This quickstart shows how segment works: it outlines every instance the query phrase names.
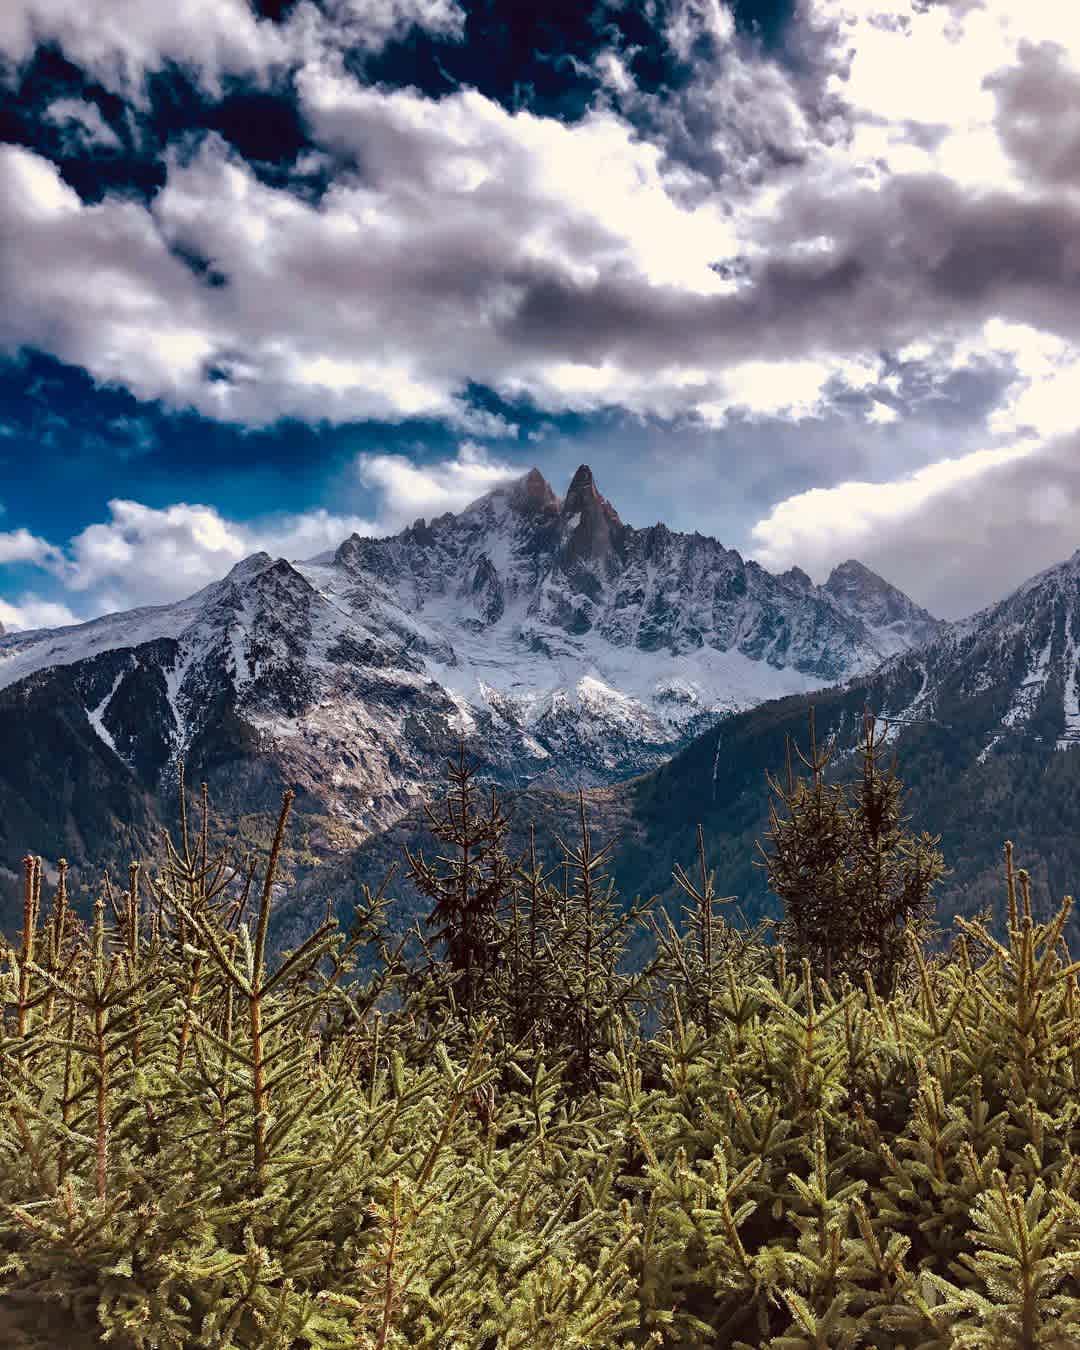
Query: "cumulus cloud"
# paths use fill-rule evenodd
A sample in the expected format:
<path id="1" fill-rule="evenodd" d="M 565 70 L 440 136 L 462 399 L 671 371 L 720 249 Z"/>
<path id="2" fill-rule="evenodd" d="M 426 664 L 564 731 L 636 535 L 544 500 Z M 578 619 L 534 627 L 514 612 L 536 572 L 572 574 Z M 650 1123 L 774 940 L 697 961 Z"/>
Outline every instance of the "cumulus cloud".
<path id="1" fill-rule="evenodd" d="M 1080 341 L 1080 200 L 1027 191 L 995 127 L 1004 88 L 985 82 L 987 62 L 1016 60 L 1040 20 L 1003 24 L 997 7 L 853 2 L 809 8 L 794 37 L 818 53 L 818 64 L 783 65 L 737 39 L 728 10 L 713 0 L 687 0 L 669 11 L 665 40 L 690 60 L 703 33 L 721 55 L 697 68 L 685 97 L 699 99 L 714 121 L 684 123 L 693 144 L 714 147 L 716 164 L 692 164 L 675 146 L 681 132 L 659 119 L 642 129 L 630 90 L 619 107 L 598 105 L 575 125 L 504 107 L 470 89 L 437 98 L 360 83 L 325 44 L 310 49 L 296 70 L 296 91 L 309 132 L 342 166 L 318 203 L 268 185 L 213 136 L 194 153 L 170 155 L 166 184 L 148 208 L 116 197 L 85 206 L 46 160 L 13 145 L 0 149 L 1 344 L 38 346 L 138 395 L 226 420 L 262 425 L 285 415 L 316 422 L 436 417 L 476 436 L 506 431 L 467 403 L 472 382 L 554 412 L 621 408 L 640 416 L 697 416 L 714 425 L 740 410 L 798 420 L 866 389 L 866 373 L 885 353 L 927 336 L 977 334 L 990 317 Z M 325 21 L 385 32 L 415 21 L 454 34 L 461 12 L 449 2 L 357 4 L 325 6 Z M 954 79 L 936 79 L 917 126 L 904 113 L 916 71 L 945 68 L 953 55 L 962 62 Z M 209 22 L 204 42 L 227 20 L 249 36 L 267 25 L 246 13 Z M 264 37 L 282 43 L 304 5 Z M 998 158 L 976 155 L 973 137 L 991 137 Z M 988 46 L 977 60 L 970 41 L 985 33 Z M 867 412 L 887 420 L 888 401 Z"/>
<path id="2" fill-rule="evenodd" d="M 79 622 L 78 617 L 63 603 L 46 600 L 29 593 L 13 603 L 0 598 L 0 622 L 6 632 L 61 627 Z"/>
<path id="3" fill-rule="evenodd" d="M 234 564 L 258 550 L 289 558 L 308 557 L 335 546 L 353 532 L 370 533 L 380 528 L 362 517 L 334 514 L 322 509 L 300 514 L 284 514 L 246 523 L 230 520 L 210 505 L 179 503 L 155 509 L 135 501 L 116 499 L 109 502 L 109 520 L 92 524 L 74 536 L 60 557 L 50 559 L 48 566 L 73 596 L 83 595 L 82 606 L 87 615 L 179 599 L 222 577 Z"/>
<path id="4" fill-rule="evenodd" d="M 1075 187 L 1080 180 L 1080 68 L 1057 41 L 1025 42 L 1020 45 L 1017 62 L 993 74 L 985 83 L 996 97 L 995 127 L 1003 145 L 1025 177 L 1044 187 Z"/>
<path id="5" fill-rule="evenodd" d="M 20 562 L 38 566 L 58 581 L 71 605 L 31 599 L 0 605 L 0 621 L 12 629 L 72 622 L 72 608 L 84 619 L 141 605 L 167 603 L 187 596 L 224 575 L 241 559 L 259 551 L 300 561 L 333 549 L 354 532 L 367 536 L 389 533 L 421 516 L 457 510 L 518 473 L 467 441 L 455 456 L 420 467 L 402 455 L 366 454 L 357 457 L 353 471 L 376 500 L 372 516 L 333 512 L 321 507 L 299 513 L 279 513 L 244 522 L 233 520 L 206 504 L 176 503 L 160 509 L 127 499 L 110 500 L 108 520 L 93 523 L 74 535 L 62 550 L 22 529 L 0 534 L 0 564 Z"/>
<path id="6" fill-rule="evenodd" d="M 43 565 L 56 558 L 57 550 L 44 539 L 34 535 L 24 527 L 12 531 L 0 532 L 0 564 L 27 563 Z"/>
<path id="7" fill-rule="evenodd" d="M 482 447 L 466 442 L 455 459 L 422 466 L 404 455 L 370 454 L 358 457 L 356 468 L 364 483 L 378 491 L 381 496 L 380 522 L 387 528 L 410 523 L 419 517 L 432 518 L 448 511 L 459 511 L 483 494 L 519 475 L 521 470 L 491 458 Z"/>

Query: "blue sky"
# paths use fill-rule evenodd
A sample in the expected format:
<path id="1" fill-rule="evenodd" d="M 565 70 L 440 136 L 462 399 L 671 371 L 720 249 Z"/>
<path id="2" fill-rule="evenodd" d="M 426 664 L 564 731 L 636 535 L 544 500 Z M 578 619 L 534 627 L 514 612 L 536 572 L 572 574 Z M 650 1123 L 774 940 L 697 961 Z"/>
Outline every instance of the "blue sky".
<path id="1" fill-rule="evenodd" d="M 945 617 L 967 613 L 1080 547 L 1080 305 L 1080 17 L 1050 0 L 556 0 L 536 9 L 506 0 L 176 0 L 6 0 L 0 21 L 0 621 L 10 628 L 45 626 L 187 594 L 257 547 L 303 558 L 358 530 L 379 533 L 451 508 L 536 463 L 560 492 L 583 460 L 626 520 L 702 530 L 778 569 L 798 562 L 817 579 L 854 554 Z"/>

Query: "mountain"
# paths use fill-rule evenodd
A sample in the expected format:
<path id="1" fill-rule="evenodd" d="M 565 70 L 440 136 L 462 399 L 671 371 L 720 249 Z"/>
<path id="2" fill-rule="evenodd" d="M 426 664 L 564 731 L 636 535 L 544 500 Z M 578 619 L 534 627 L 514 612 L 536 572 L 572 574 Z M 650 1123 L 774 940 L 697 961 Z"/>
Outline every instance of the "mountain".
<path id="1" fill-rule="evenodd" d="M 957 913 L 969 916 L 988 904 L 1003 915 L 1002 847 L 1006 837 L 1014 840 L 1017 863 L 1030 871 L 1037 918 L 1049 915 L 1063 896 L 1080 890 L 1080 553 L 1028 581 L 1003 601 L 945 629 L 919 649 L 898 654 L 875 671 L 818 691 L 765 702 L 722 719 L 650 773 L 586 793 L 596 841 L 618 840 L 611 867 L 623 896 L 660 894 L 678 910 L 672 865 L 696 866 L 696 828 L 703 824 L 709 866 L 716 869 L 717 894 L 735 896 L 748 918 L 777 913 L 754 849 L 769 827 L 765 772 L 783 773 L 787 738 L 806 748 L 809 706 L 814 708 L 818 740 L 835 739 L 832 779 L 850 778 L 857 769 L 856 749 L 864 707 L 887 719 L 914 829 L 938 834 L 951 873 L 938 887 L 940 919 L 948 924 Z M 412 813 L 320 874 L 302 881 L 279 916 L 280 939 L 287 944 L 301 932 L 316 898 L 354 896 L 360 882 L 378 883 L 404 844 L 431 849 L 421 816 Z M 575 805 L 571 795 L 535 786 L 510 796 L 514 847 L 524 846 L 529 823 L 536 825 L 540 854 L 556 858 L 555 837 L 573 838 Z M 395 884 L 405 917 L 416 917 L 423 907 L 400 878 Z M 1075 952 L 1080 950 L 1080 916 L 1074 916 L 1067 934 Z M 843 564 L 840 586 L 859 579 L 857 565 Z M 869 604 L 877 586 L 857 587 Z"/>
<path id="2" fill-rule="evenodd" d="M 340 855 L 399 819 L 427 793 L 445 757 L 464 737 L 494 780 L 516 786 L 541 779 L 550 787 L 610 783 L 655 767 L 724 714 L 862 672 L 941 631 L 940 623 L 867 569 L 847 562 L 820 588 L 798 569 L 776 576 L 705 535 L 627 526 L 582 465 L 561 500 L 536 469 L 455 513 L 419 521 L 390 538 L 349 537 L 335 550 L 303 563 L 256 553 L 183 602 L 116 614 L 73 627 L 0 637 L 0 733 L 25 749 L 0 763 L 0 865 L 15 874 L 24 849 L 88 864 L 116 860 L 119 825 L 111 829 L 88 798 L 96 792 L 116 822 L 130 818 L 137 842 L 168 818 L 181 759 L 192 782 L 205 780 L 221 813 L 251 817 L 274 808 L 284 784 L 298 789 L 296 858 L 308 865 Z"/>

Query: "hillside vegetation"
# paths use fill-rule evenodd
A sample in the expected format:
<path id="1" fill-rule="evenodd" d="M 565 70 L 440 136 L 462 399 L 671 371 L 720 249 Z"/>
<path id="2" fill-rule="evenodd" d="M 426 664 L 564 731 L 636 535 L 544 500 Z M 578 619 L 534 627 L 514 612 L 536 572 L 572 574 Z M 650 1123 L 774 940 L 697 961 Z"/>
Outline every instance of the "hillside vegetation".
<path id="1" fill-rule="evenodd" d="M 702 835 L 674 873 L 685 906 L 677 924 L 649 905 L 622 906 L 606 876 L 611 851 L 594 839 L 583 801 L 556 868 L 509 852 L 504 808 L 460 759 L 429 821 L 438 851 L 408 853 L 403 868 L 426 907 L 414 931 L 401 933 L 387 896 L 362 891 L 345 932 L 332 914 L 278 958 L 266 942 L 291 806 L 288 793 L 259 874 L 213 848 L 206 799 L 154 870 L 132 865 L 124 891 L 105 883 L 88 924 L 69 909 L 64 871 L 48 897 L 37 858 L 25 859 L 23 933 L 0 954 L 0 1332 L 19 1350 L 60 1346 L 546 1350 L 768 1346 L 774 1350 L 1072 1346 L 1080 1342 L 1080 971 L 1064 939 L 1071 899 L 1041 923 L 1007 845 L 996 915 L 962 919 L 944 941 L 930 919 L 943 864 L 934 838 L 908 833 L 897 776 L 882 766 L 872 721 L 864 726 L 862 767 L 845 789 L 830 784 L 814 748 L 773 780 L 773 819 L 759 859 L 784 915 L 776 931 L 743 925 L 717 895 Z"/>

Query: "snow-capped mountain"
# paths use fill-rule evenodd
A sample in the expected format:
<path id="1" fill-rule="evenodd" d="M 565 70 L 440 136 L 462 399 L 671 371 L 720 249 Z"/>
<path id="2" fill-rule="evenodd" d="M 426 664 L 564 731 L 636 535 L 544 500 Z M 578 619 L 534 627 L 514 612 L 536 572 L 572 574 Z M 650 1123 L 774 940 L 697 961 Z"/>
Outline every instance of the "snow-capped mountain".
<path id="1" fill-rule="evenodd" d="M 111 615 L 80 626 L 0 637 L 0 716 L 60 715 L 71 758 L 91 748 L 108 779 L 154 795 L 170 783 L 180 759 L 209 784 L 219 806 L 251 812 L 271 804 L 284 781 L 299 786 L 306 809 L 323 820 L 310 847 L 334 853 L 392 822 L 430 786 L 446 755 L 464 735 L 500 780 L 520 784 L 544 775 L 559 784 L 608 782 L 655 766 L 721 714 L 849 677 L 938 632 L 939 623 L 858 563 L 846 563 L 820 588 L 797 568 L 777 577 L 706 536 L 626 526 L 582 466 L 561 500 L 536 469 L 470 505 L 387 538 L 349 538 L 335 551 L 303 563 L 254 554 L 220 580 L 180 603 Z"/>
<path id="2" fill-rule="evenodd" d="M 895 749 L 913 829 L 938 834 L 950 873 L 939 885 L 939 918 L 948 925 L 956 912 L 969 916 L 988 905 L 999 919 L 1004 911 L 1002 844 L 1014 840 L 1018 865 L 1029 870 L 1037 915 L 1044 917 L 1080 885 L 1080 749 L 1080 698 L 1080 553 L 1028 581 L 1005 600 L 940 631 L 924 645 L 889 659 L 878 668 L 813 694 L 762 703 L 723 720 L 699 734 L 657 770 L 587 795 L 596 839 L 616 844 L 611 869 L 623 896 L 664 895 L 678 908 L 671 868 L 694 863 L 700 823 L 718 894 L 737 895 L 741 911 L 751 919 L 778 912 L 754 853 L 769 828 L 767 770 L 782 778 L 790 740 L 805 749 L 808 738 L 808 705 L 812 703 L 819 746 L 836 738 L 829 774 L 847 781 L 861 768 L 855 752 L 865 708 L 890 719 L 888 735 Z M 377 884 L 406 843 L 415 849 L 432 846 L 422 813 L 416 811 L 335 863 L 324 877 L 300 879 L 281 919 L 290 942 L 307 929 L 312 904 L 325 894 L 352 895 L 362 883 Z M 573 836 L 567 797 L 530 788 L 515 798 L 516 846 L 521 846 L 526 825 L 533 824 L 541 857 L 556 858 L 555 838 Z M 854 609 L 881 615 L 882 594 L 873 581 L 861 587 L 859 565 L 843 564 L 835 586 Z M 885 596 L 886 615 L 902 626 L 904 604 Z M 1080 948 L 1080 919 L 1074 914 L 1067 936 L 1074 952 Z M 396 893 L 419 911 L 420 899 L 397 882 Z"/>
<path id="3" fill-rule="evenodd" d="M 901 654 L 883 665 L 872 681 L 883 710 L 901 721 L 929 719 L 943 726 L 961 727 L 979 742 L 979 762 L 984 762 L 999 747 L 1010 748 L 1018 739 L 1061 750 L 1080 742 L 1080 549 L 1071 558 L 1031 578 L 1006 599 L 946 628 L 922 649 Z"/>

